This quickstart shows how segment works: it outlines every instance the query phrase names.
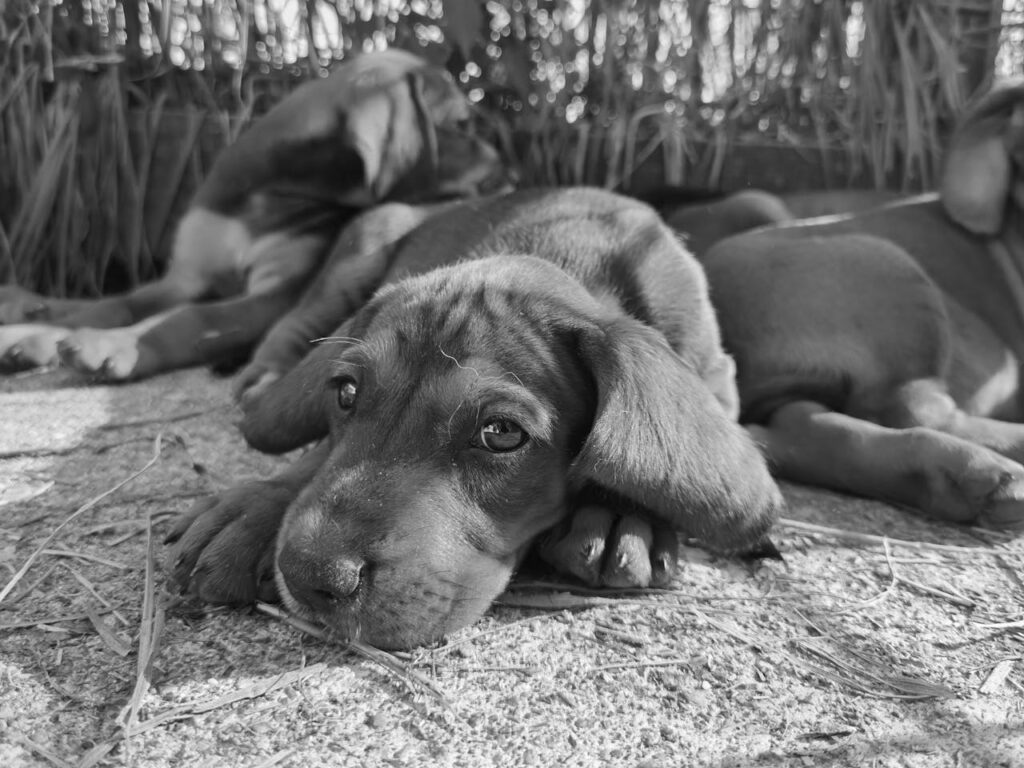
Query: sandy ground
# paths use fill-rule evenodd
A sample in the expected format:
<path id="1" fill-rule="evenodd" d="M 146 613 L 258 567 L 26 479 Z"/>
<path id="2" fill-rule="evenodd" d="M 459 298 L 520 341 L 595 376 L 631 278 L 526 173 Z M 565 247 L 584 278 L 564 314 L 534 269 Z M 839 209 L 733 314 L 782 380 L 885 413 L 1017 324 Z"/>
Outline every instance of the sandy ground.
<path id="1" fill-rule="evenodd" d="M 0 765 L 271 766 L 1024 766 L 1022 545 L 991 534 L 929 523 L 894 508 L 797 487 L 786 488 L 790 508 L 776 535 L 787 561 L 751 568 L 688 548 L 674 589 L 656 594 L 592 596 L 551 586 L 518 586 L 482 620 L 440 646 L 403 655 L 403 663 L 439 688 L 443 699 L 409 680 L 253 610 L 210 610 L 172 603 L 160 567 L 169 514 L 186 510 L 197 496 L 267 472 L 283 461 L 245 449 L 235 430 L 227 382 L 196 369 L 122 387 L 86 387 L 62 372 L 0 379 L 0 588 L 14 584 L 0 604 Z"/>

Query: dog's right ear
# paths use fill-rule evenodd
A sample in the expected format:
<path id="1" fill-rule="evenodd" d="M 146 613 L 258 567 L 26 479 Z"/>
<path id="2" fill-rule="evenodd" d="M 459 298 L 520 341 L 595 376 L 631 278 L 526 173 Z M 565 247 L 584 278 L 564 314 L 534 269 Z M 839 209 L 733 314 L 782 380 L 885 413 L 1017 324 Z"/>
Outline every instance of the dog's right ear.
<path id="1" fill-rule="evenodd" d="M 270 384 L 256 397 L 243 400 L 243 416 L 239 426 L 244 438 L 252 447 L 265 453 L 278 454 L 287 452 L 325 437 L 329 430 L 329 423 L 325 409 L 329 396 L 329 384 L 333 363 L 343 346 L 351 343 L 354 335 L 366 327 L 360 320 L 362 313 L 347 321 L 331 336 L 322 340 L 293 368 L 280 378 Z"/>
<path id="2" fill-rule="evenodd" d="M 760 452 L 746 431 L 730 416 L 701 375 L 672 350 L 661 335 L 633 318 L 621 317 L 602 324 L 601 332 L 582 331 L 580 338 L 581 354 L 596 381 L 598 398 L 595 420 L 573 467 L 578 481 L 603 487 L 646 508 L 660 520 L 701 540 L 706 546 L 725 553 L 748 552 L 764 545 L 766 533 L 785 504 Z"/>
<path id="3" fill-rule="evenodd" d="M 1024 85 L 1020 82 L 993 89 L 969 109 L 952 137 L 947 153 L 941 184 L 941 200 L 948 214 L 959 224 L 975 234 L 994 235 L 1000 231 L 1014 174 L 1012 150 L 1017 149 L 1024 123 Z"/>

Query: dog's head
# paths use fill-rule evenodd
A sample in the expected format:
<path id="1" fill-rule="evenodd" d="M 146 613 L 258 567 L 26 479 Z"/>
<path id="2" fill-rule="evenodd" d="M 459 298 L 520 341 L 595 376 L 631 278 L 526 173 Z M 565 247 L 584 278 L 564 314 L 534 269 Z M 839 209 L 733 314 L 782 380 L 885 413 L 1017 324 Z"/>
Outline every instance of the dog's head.
<path id="1" fill-rule="evenodd" d="M 941 186 L 941 196 L 945 209 L 955 221 L 976 234 L 993 235 L 1001 231 L 1008 200 L 1024 211 L 1024 178 L 1020 175 L 1024 165 L 1024 81 L 1018 79 L 1002 83 L 977 100 L 965 113 L 953 136 L 947 153 Z"/>
<path id="2" fill-rule="evenodd" d="M 339 65 L 328 77 L 303 84 L 243 132 L 219 157 L 197 195 L 194 203 L 230 215 L 244 207 L 253 195 L 263 194 L 275 199 L 306 201 L 363 208 L 387 199 L 413 202 L 445 196 L 463 196 L 489 190 L 504 182 L 506 175 L 497 151 L 470 130 L 471 107 L 448 72 L 409 52 L 393 49 L 359 55 Z"/>
<path id="3" fill-rule="evenodd" d="M 353 84 L 352 95 L 345 98 L 347 112 L 346 131 L 349 142 L 360 154 L 371 203 L 386 199 L 419 202 L 442 196 L 456 197 L 494 191 L 507 179 L 499 154 L 492 146 L 473 132 L 471 106 L 448 72 L 404 51 L 391 50 L 359 57 L 352 64 L 361 68 L 354 75 L 345 75 Z"/>
<path id="4" fill-rule="evenodd" d="M 572 510 L 575 494 L 596 484 L 722 550 L 742 549 L 761 540 L 781 502 L 757 448 L 728 416 L 705 383 L 654 329 L 600 303 L 558 267 L 526 256 L 479 259 L 410 278 L 385 288 L 338 332 L 254 402 L 242 428 L 251 443 L 264 450 L 286 451 L 329 433 L 332 455 L 288 511 L 278 538 L 277 579 L 286 603 L 343 633 L 383 647 L 406 647 L 434 640 L 478 617 L 504 587 L 522 553 L 540 532 L 558 523 Z"/>

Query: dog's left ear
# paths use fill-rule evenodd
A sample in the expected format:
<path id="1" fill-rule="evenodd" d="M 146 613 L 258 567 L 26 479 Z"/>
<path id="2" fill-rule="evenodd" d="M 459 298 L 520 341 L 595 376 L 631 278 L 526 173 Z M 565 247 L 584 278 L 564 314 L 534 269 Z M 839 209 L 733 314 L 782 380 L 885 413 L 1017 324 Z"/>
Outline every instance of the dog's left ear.
<path id="1" fill-rule="evenodd" d="M 348 129 L 351 141 L 363 160 L 367 184 L 374 200 L 380 201 L 388 197 L 402 197 L 402 191 L 397 188 L 404 182 L 420 188 L 435 184 L 438 165 L 437 126 L 453 124 L 468 117 L 469 108 L 465 98 L 444 71 L 434 67 L 425 67 L 409 73 L 379 94 L 367 99 L 349 116 Z"/>
<path id="2" fill-rule="evenodd" d="M 594 423 L 574 466 L 577 480 L 601 486 L 642 505 L 665 522 L 697 538 L 712 549 L 728 553 L 749 551 L 758 547 L 785 504 L 761 454 L 745 430 L 728 414 L 700 374 L 673 350 L 658 332 L 628 316 L 601 323 L 601 331 L 581 333 L 581 353 L 597 384 L 598 403 Z"/>
<path id="3" fill-rule="evenodd" d="M 974 234 L 993 235 L 1000 231 L 1014 174 L 1013 152 L 1020 149 L 1021 135 L 1024 130 L 1024 84 L 1018 82 L 993 89 L 969 109 L 952 137 L 947 153 L 941 184 L 941 198 L 948 215 Z"/>
<path id="4" fill-rule="evenodd" d="M 376 309 L 366 305 L 358 313 L 347 320 L 329 337 L 321 340 L 299 363 L 253 398 L 243 398 L 242 405 L 243 414 L 239 427 L 247 443 L 252 447 L 265 453 L 282 454 L 328 436 L 330 426 L 326 408 L 329 395 L 329 382 L 334 362 L 342 349 L 359 341 Z"/>

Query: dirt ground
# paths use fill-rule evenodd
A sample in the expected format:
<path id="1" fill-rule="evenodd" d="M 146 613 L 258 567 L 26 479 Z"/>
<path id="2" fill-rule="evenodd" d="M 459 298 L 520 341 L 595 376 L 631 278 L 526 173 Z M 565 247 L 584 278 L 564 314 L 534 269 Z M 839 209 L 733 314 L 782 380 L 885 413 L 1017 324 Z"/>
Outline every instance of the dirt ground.
<path id="1" fill-rule="evenodd" d="M 397 673 L 314 638 L 256 610 L 209 610 L 175 603 L 164 587 L 162 538 L 171 514 L 186 510 L 198 496 L 272 470 L 284 460 L 249 451 L 238 437 L 227 382 L 197 369 L 122 387 L 87 387 L 63 372 L 0 379 L 0 674 L 0 765 L 269 766 L 921 766 L 1024 766 L 1023 546 L 994 534 L 927 523 L 900 509 L 798 487 L 786 488 L 790 508 L 775 537 L 787 560 L 752 568 L 689 548 L 672 591 L 598 596 L 556 585 L 519 583 L 483 619 L 442 645 L 401 656 L 406 672 Z M 436 693 L 413 680 L 413 672 L 431 681 Z"/>

